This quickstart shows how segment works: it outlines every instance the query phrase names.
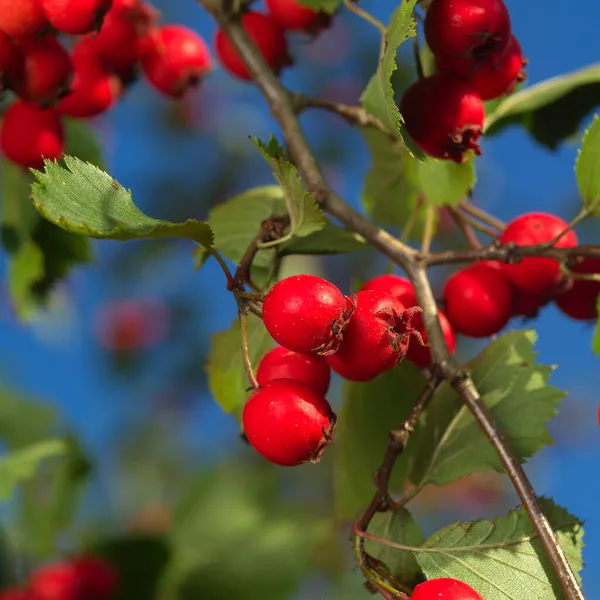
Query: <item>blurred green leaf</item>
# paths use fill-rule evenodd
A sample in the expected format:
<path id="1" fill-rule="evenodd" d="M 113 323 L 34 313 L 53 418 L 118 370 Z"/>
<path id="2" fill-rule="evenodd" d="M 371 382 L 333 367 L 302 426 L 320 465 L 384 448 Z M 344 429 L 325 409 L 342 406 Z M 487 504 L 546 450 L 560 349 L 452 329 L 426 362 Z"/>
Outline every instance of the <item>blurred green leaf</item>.
<path id="1" fill-rule="evenodd" d="M 418 175 L 421 192 L 426 202 L 439 207 L 446 205 L 451 206 L 457 206 L 460 202 L 465 200 L 469 191 L 473 188 L 476 182 L 475 161 L 471 160 L 461 164 L 450 161 L 437 160 L 429 157 L 422 162 L 417 163 L 416 167 Z"/>
<path id="2" fill-rule="evenodd" d="M 233 413 L 239 420 L 245 402 L 249 395 L 250 384 L 248 380 L 242 359 L 240 326 L 239 320 L 235 319 L 230 328 L 212 335 L 210 352 L 207 369 L 209 388 L 215 400 L 226 413 Z M 262 320 L 249 313 L 247 322 L 248 328 L 247 342 L 252 363 L 256 368 L 266 352 L 274 346 L 274 342 L 264 327 Z"/>
<path id="3" fill-rule="evenodd" d="M 597 205 L 600 201 L 600 118 L 596 114 L 592 123 L 583 136 L 582 144 L 577 157 L 575 169 L 579 192 L 585 207 L 589 209 L 593 207 L 596 214 L 600 214 L 600 210 Z"/>
<path id="4" fill-rule="evenodd" d="M 562 598 L 563 592 L 534 529 L 524 509 L 520 508 L 492 521 L 482 520 L 452 524 L 432 535 L 423 545 L 423 551 L 416 551 L 416 557 L 428 578 L 451 577 L 461 580 L 474 588 L 485 600 L 503 600 L 515 598 L 530 600 Z M 556 532 L 560 544 L 574 571 L 577 575 L 582 567 L 583 530 L 582 523 L 565 510 L 546 499 L 540 499 L 545 513 Z"/>
<path id="5" fill-rule="evenodd" d="M 466 365 L 484 402 L 491 411 L 499 428 L 507 439 L 516 455 L 523 462 L 545 446 L 553 442 L 545 425 L 557 412 L 557 406 L 564 397 L 564 393 L 547 384 L 553 368 L 536 363 L 536 353 L 533 348 L 537 336 L 533 330 L 509 331 L 492 342 L 476 357 Z M 409 464 L 408 477 L 420 489 L 426 484 L 445 485 L 473 472 L 491 470 L 504 471 L 501 461 L 467 407 L 449 385 L 443 384 L 430 402 L 425 417 L 421 419 L 415 430 L 416 437 L 410 440 L 398 463 L 401 468 Z"/>
<path id="6" fill-rule="evenodd" d="M 340 412 L 336 433 L 336 442 L 333 447 L 335 456 L 334 484 L 336 515 L 341 518 L 355 518 L 360 509 L 366 507 L 375 492 L 373 480 L 374 473 L 381 463 L 387 446 L 389 430 L 401 425 L 425 384 L 425 380 L 417 368 L 404 360 L 394 369 L 367 383 L 344 382 L 343 404 Z M 399 468 L 394 470 L 391 485 L 396 490 L 401 486 L 406 469 Z"/>
<path id="7" fill-rule="evenodd" d="M 551 149 L 556 149 L 561 141 L 572 136 L 576 133 L 581 122 L 594 107 L 600 104 L 600 62 L 587 67 L 543 81 L 535 85 L 525 87 L 498 103 L 494 110 L 486 115 L 485 132 L 487 136 L 493 135 L 511 124 L 521 124 L 539 142 Z"/>
<path id="8" fill-rule="evenodd" d="M 208 224 L 192 219 L 182 223 L 174 223 L 149 217 L 142 212 L 133 204 L 131 193 L 103 171 L 74 157 L 66 156 L 64 160 L 66 168 L 57 162 L 45 161 L 45 172 L 33 171 L 38 182 L 32 185 L 32 195 L 35 207 L 44 218 L 70 232 L 103 239 L 127 240 L 145 238 L 178 237 L 190 239 L 204 246 L 210 246 L 213 241 L 212 232 Z"/>
<path id="9" fill-rule="evenodd" d="M 299 0 L 299 3 L 312 9 L 316 11 L 320 11 L 328 14 L 332 14 L 342 5 L 342 0 Z"/>

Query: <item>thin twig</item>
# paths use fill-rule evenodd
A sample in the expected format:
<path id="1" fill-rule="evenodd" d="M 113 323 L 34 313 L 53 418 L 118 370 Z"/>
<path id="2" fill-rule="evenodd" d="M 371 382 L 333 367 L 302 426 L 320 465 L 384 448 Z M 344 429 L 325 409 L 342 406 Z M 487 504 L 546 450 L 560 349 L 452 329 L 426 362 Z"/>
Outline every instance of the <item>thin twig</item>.
<path id="1" fill-rule="evenodd" d="M 498 238 L 499 232 L 497 229 L 490 227 L 490 226 L 479 221 L 470 215 L 463 211 L 459 210 L 457 211 L 463 220 L 467 223 L 474 229 L 495 240 Z"/>
<path id="2" fill-rule="evenodd" d="M 240 327 L 240 331 L 242 354 L 245 370 L 253 390 L 256 390 L 260 387 L 254 373 L 249 353 L 248 345 L 247 320 L 247 313 L 241 306 L 239 311 Z"/>
<path id="3" fill-rule="evenodd" d="M 228 289 L 232 285 L 234 281 L 234 277 L 233 277 L 229 268 L 220 254 L 216 249 L 212 247 L 208 247 L 207 250 L 217 261 L 226 276 Z"/>
<path id="4" fill-rule="evenodd" d="M 477 237 L 473 228 L 467 220 L 466 216 L 460 213 L 453 207 L 449 207 L 449 212 L 453 220 L 462 232 L 466 240 L 471 248 L 476 249 L 481 248 L 481 244 Z"/>
<path id="5" fill-rule="evenodd" d="M 425 222 L 422 240 L 421 251 L 422 254 L 429 254 L 434 234 L 435 217 L 436 209 L 433 204 L 428 204 L 426 208 Z"/>
<path id="6" fill-rule="evenodd" d="M 424 79 L 425 77 L 424 71 L 421 59 L 419 40 L 417 35 L 413 35 L 413 54 L 415 66 L 416 73 L 419 80 Z"/>
<path id="7" fill-rule="evenodd" d="M 371 24 L 378 29 L 381 35 L 384 36 L 387 34 L 387 29 L 385 25 L 380 21 L 374 17 L 369 13 L 360 8 L 353 0 L 344 0 L 343 5 L 350 11 Z"/>
<path id="8" fill-rule="evenodd" d="M 458 207 L 481 221 L 502 232 L 506 228 L 506 224 L 499 219 L 469 202 L 462 202 Z"/>

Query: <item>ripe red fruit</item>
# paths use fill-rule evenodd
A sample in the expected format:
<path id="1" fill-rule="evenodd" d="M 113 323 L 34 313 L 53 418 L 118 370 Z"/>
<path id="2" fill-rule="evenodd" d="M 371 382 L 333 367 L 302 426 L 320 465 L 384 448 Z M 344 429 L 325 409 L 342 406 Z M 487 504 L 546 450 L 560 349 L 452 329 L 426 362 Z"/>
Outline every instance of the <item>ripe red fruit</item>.
<path id="1" fill-rule="evenodd" d="M 306 354 L 302 354 L 277 346 L 268 352 L 260 362 L 256 375 L 259 385 L 263 387 L 273 380 L 278 379 L 292 379 L 300 382 L 310 387 L 322 395 L 326 395 L 330 384 L 331 370 L 326 361 L 320 357 Z"/>
<path id="2" fill-rule="evenodd" d="M 77 35 L 85 34 L 97 30 L 102 22 L 103 17 L 110 8 L 112 4 L 112 0 L 39 0 L 44 14 L 49 23 L 60 32 Z"/>
<path id="3" fill-rule="evenodd" d="M 5 157 L 17 164 L 27 168 L 43 168 L 43 157 L 51 160 L 59 158 L 63 151 L 64 135 L 62 124 L 58 112 L 53 108 L 41 109 L 28 105 L 20 100 L 11 106 L 5 112 L 0 131 L 0 146 Z"/>
<path id="4" fill-rule="evenodd" d="M 169 96 L 180 99 L 188 89 L 198 84 L 202 78 L 211 69 L 211 56 L 207 45 L 199 35 L 186 27 L 178 25 L 169 25 L 161 28 L 153 37 L 154 46 L 142 61 L 142 70 L 149 82 L 158 90 Z"/>
<path id="5" fill-rule="evenodd" d="M 559 263 L 552 258 L 526 258 L 515 264 L 502 263 L 503 271 L 509 280 L 520 290 L 533 294 L 542 296 L 551 293 L 560 281 L 561 277 Z M 550 214 L 539 212 L 525 213 L 510 222 L 500 237 L 500 242 L 504 244 L 513 243 L 518 246 L 534 245 L 551 242 L 568 227 L 567 223 L 558 217 Z M 569 248 L 577 245 L 577 238 L 573 230 L 568 230 L 555 245 L 556 248 Z"/>
<path id="6" fill-rule="evenodd" d="M 513 296 L 514 300 L 513 309 L 513 316 L 520 316 L 529 319 L 537 317 L 540 310 L 549 300 L 543 295 L 529 293 L 522 290 L 520 290 L 513 286 Z"/>
<path id="7" fill-rule="evenodd" d="M 305 462 L 318 462 L 325 447 L 333 441 L 336 417 L 324 396 L 302 383 L 289 379 L 278 379 L 253 392 L 244 407 L 242 418 L 244 429 L 249 441 L 256 450 L 268 460 L 281 466 L 295 466 Z"/>
<path id="8" fill-rule="evenodd" d="M 411 298 L 414 297 L 414 290 L 412 285 L 409 280 L 401 276 L 394 274 L 385 274 L 373 278 L 367 281 L 360 290 L 370 290 L 389 294 L 404 304 L 405 297 Z"/>
<path id="9" fill-rule="evenodd" d="M 12 37 L 16 38 L 28 36 L 34 36 L 40 33 L 47 24 L 40 4 L 40 0 L 0 0 L 0 30 Z"/>
<path id="10" fill-rule="evenodd" d="M 285 66 L 291 64 L 287 48 L 287 43 L 284 32 L 280 25 L 269 15 L 258 12 L 249 11 L 242 14 L 241 23 L 248 36 L 256 45 L 265 62 L 277 73 Z M 215 48 L 218 58 L 222 65 L 227 71 L 241 79 L 250 81 L 251 77 L 239 54 L 227 36 L 222 30 L 218 30 L 215 39 Z"/>
<path id="11" fill-rule="evenodd" d="M 352 312 L 347 306 L 345 297 L 335 285 L 319 277 L 311 275 L 299 275 L 286 278 L 275 284 L 265 297 L 263 305 L 263 318 L 265 327 L 274 340 L 287 349 L 306 354 L 315 353 L 326 355 L 337 351 L 345 327 Z"/>
<path id="12" fill-rule="evenodd" d="M 330 19 L 327 15 L 313 10 L 301 4 L 295 0 L 266 0 L 266 6 L 270 14 L 279 24 L 284 30 L 315 32 L 327 25 Z"/>
<path id="13" fill-rule="evenodd" d="M 410 340 L 413 333 L 412 320 L 417 311 L 413 310 L 407 311 L 401 302 L 389 294 L 371 290 L 363 290 L 355 294 L 349 302 L 354 305 L 354 311 L 344 332 L 343 339 L 337 352 L 326 359 L 333 370 L 346 379 L 353 381 L 367 381 L 372 379 L 394 367 L 406 355 L 408 346 L 420 342 Z"/>
<path id="14" fill-rule="evenodd" d="M 59 112 L 64 115 L 77 118 L 89 118 L 100 114 L 112 107 L 122 90 L 121 80 L 116 74 L 108 70 L 95 54 L 87 49 L 89 40 L 83 39 L 76 47 L 73 53 L 74 75 L 70 88 L 70 92 L 61 100 L 58 106 Z"/>
<path id="15" fill-rule="evenodd" d="M 573 279 L 570 289 L 558 295 L 555 299 L 557 307 L 566 315 L 576 320 L 590 320 L 597 319 L 597 299 L 600 292 L 600 282 L 598 281 L 579 279 Z M 573 273 L 586 274 L 600 274 L 600 259 L 591 257 L 584 257 L 576 266 L 571 269 Z"/>
<path id="16" fill-rule="evenodd" d="M 56 100 L 68 89 L 73 73 L 73 65 L 70 55 L 55 37 L 50 34 L 38 39 L 32 38 L 18 42 L 17 46 L 23 56 L 24 64 L 24 70 L 22 78 L 14 85 L 14 90 L 17 95 L 24 100 L 44 104 L 51 104 Z"/>
<path id="17" fill-rule="evenodd" d="M 89 556 L 82 556 L 72 559 L 72 563 L 79 579 L 82 592 L 82 597 L 86 600 L 105 600 L 111 597 L 117 589 L 118 581 L 114 568 L 104 560 L 98 557 Z"/>
<path id="18" fill-rule="evenodd" d="M 455 331 L 471 337 L 488 337 L 497 333 L 506 326 L 513 312 L 513 295 L 511 286 L 502 271 L 485 265 L 477 264 L 457 272 L 447 280 L 444 292 L 445 312 Z"/>
<path id="19" fill-rule="evenodd" d="M 82 588 L 76 567 L 69 561 L 65 561 L 43 567 L 34 572 L 29 581 L 29 588 L 37 600 L 81 600 L 82 592 Z"/>
<path id="20" fill-rule="evenodd" d="M 468 84 L 448 75 L 439 74 L 419 80 L 407 89 L 400 102 L 400 110 L 405 122 L 406 129 L 415 142 L 426 152 L 434 157 L 453 160 L 460 163 L 466 161 L 465 153 L 470 149 L 480 156 L 481 152 L 478 142 L 482 132 L 485 114 L 483 102 L 475 90 Z"/>
<path id="21" fill-rule="evenodd" d="M 426 581 L 416 586 L 411 596 L 411 600 L 481 600 L 484 598 L 468 585 L 458 580 L 450 578 L 438 578 Z"/>
<path id="22" fill-rule="evenodd" d="M 11 39 L 6 33 L 0 30 L 0 92 L 5 89 L 10 88 L 22 77 L 23 61 L 21 54 L 16 48 Z"/>
<path id="23" fill-rule="evenodd" d="M 424 24 L 424 32 L 427 43 L 434 55 L 442 57 L 463 57 L 472 59 L 473 61 L 484 60 L 495 52 L 502 52 L 508 46 L 511 33 L 510 17 L 507 8 L 502 0 L 435 0 L 428 8 Z"/>

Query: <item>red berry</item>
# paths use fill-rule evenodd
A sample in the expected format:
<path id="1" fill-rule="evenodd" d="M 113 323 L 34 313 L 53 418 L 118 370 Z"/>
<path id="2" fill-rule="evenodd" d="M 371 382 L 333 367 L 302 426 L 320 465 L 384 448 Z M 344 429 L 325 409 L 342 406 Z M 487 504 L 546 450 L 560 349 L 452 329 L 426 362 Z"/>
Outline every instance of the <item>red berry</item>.
<path id="1" fill-rule="evenodd" d="M 329 388 L 331 375 L 330 368 L 326 361 L 320 357 L 306 354 L 302 354 L 277 346 L 268 352 L 261 361 L 256 374 L 259 385 L 264 387 L 271 381 L 277 379 L 292 379 L 300 382 L 310 387 L 322 395 L 326 395 Z"/>
<path id="2" fill-rule="evenodd" d="M 468 585 L 458 580 L 450 578 L 439 578 L 426 581 L 416 586 L 413 593 L 410 598 L 414 600 L 483 600 L 480 594 Z"/>
<path id="3" fill-rule="evenodd" d="M 63 151 L 64 135 L 62 124 L 58 112 L 53 108 L 41 109 L 28 105 L 21 101 L 18 101 L 6 110 L 0 131 L 0 144 L 3 153 L 10 161 L 27 168 L 43 168 L 43 157 L 52 160 L 60 157 Z"/>
<path id="4" fill-rule="evenodd" d="M 558 295 L 555 300 L 556 304 L 561 311 L 568 316 L 576 320 L 592 320 L 598 318 L 597 307 L 597 299 L 600 292 L 600 281 L 587 280 L 583 279 L 573 279 L 570 289 Z M 571 269 L 573 273 L 586 274 L 600 274 L 600 258 L 584 257 L 576 266 Z"/>
<path id="5" fill-rule="evenodd" d="M 79 35 L 88 33 L 98 29 L 104 16 L 111 6 L 113 0 L 40 0 L 42 10 L 46 18 L 52 26 L 60 32 Z"/>
<path id="6" fill-rule="evenodd" d="M 82 591 L 82 597 L 86 600 L 106 600 L 114 594 L 117 588 L 118 581 L 114 568 L 104 560 L 98 557 L 90 556 L 81 556 L 73 559 L 72 563 L 75 568 L 80 584 Z"/>
<path id="7" fill-rule="evenodd" d="M 485 265 L 478 264 L 457 272 L 447 280 L 444 292 L 445 312 L 455 331 L 471 337 L 488 337 L 497 333 L 505 327 L 513 313 L 513 299 L 512 288 L 502 271 Z"/>
<path id="8" fill-rule="evenodd" d="M 58 106 L 59 112 L 64 115 L 77 118 L 89 118 L 100 114 L 112 107 L 122 90 L 121 80 L 117 75 L 107 69 L 97 56 L 86 48 L 89 40 L 83 39 L 76 47 L 73 53 L 74 75 L 70 88 L 70 92 L 61 100 Z"/>
<path id="9" fill-rule="evenodd" d="M 301 4 L 295 0 L 266 0 L 266 6 L 270 14 L 279 24 L 284 30 L 299 31 L 307 31 L 311 32 L 319 29 L 324 25 L 323 20 L 324 14 L 313 10 Z"/>
<path id="10" fill-rule="evenodd" d="M 466 160 L 465 152 L 473 149 L 478 156 L 481 152 L 478 142 L 481 135 L 485 114 L 483 102 L 475 90 L 468 84 L 448 75 L 439 74 L 419 80 L 407 89 L 400 102 L 400 110 L 405 122 L 406 129 L 415 142 L 426 152 L 434 157 L 453 160 L 460 163 Z"/>
<path id="11" fill-rule="evenodd" d="M 0 30 L 12 37 L 16 38 L 28 36 L 34 36 L 40 33 L 47 24 L 41 7 L 40 0 L 0 0 Z"/>
<path id="12" fill-rule="evenodd" d="M 23 75 L 23 60 L 22 56 L 13 43 L 10 37 L 2 31 L 0 31 L 0 91 L 11 87 L 18 82 Z"/>
<path id="13" fill-rule="evenodd" d="M 169 96 L 180 99 L 188 89 L 198 84 L 202 77 L 211 69 L 211 57 L 208 47 L 202 38 L 193 31 L 185 27 L 177 25 L 169 25 L 161 28 L 153 38 L 155 45 L 142 61 L 142 70 L 149 82 L 158 90 Z"/>
<path id="14" fill-rule="evenodd" d="M 537 317 L 540 310 L 549 300 L 543 295 L 529 293 L 523 290 L 520 290 L 513 286 L 513 295 L 514 299 L 513 310 L 513 316 L 520 316 L 529 319 Z"/>
<path id="15" fill-rule="evenodd" d="M 414 290 L 412 285 L 408 279 L 394 274 L 388 274 L 375 277 L 366 282 L 360 290 L 369 290 L 386 293 L 392 296 L 404 304 L 405 295 L 411 299 L 414 295 Z"/>
<path id="16" fill-rule="evenodd" d="M 520 290 L 537 295 L 542 295 L 550 294 L 559 283 L 561 278 L 559 263 L 552 258 L 526 258 L 515 264 L 502 264 L 503 271 L 509 280 Z M 518 246 L 536 245 L 551 242 L 568 227 L 567 223 L 558 217 L 550 214 L 539 212 L 535 212 L 522 215 L 510 222 L 500 237 L 501 243 L 506 244 L 512 243 Z M 577 238 L 573 230 L 568 230 L 555 245 L 556 248 L 569 248 L 577 245 Z"/>
<path id="17" fill-rule="evenodd" d="M 7 589 L 0 591 L 0 600 L 35 600 L 35 596 L 32 591 L 26 589 L 15 588 L 11 589 Z"/>
<path id="18" fill-rule="evenodd" d="M 287 349 L 306 354 L 315 353 L 325 355 L 335 352 L 339 345 L 343 331 L 351 313 L 346 304 L 346 298 L 336 286 L 322 278 L 311 275 L 300 275 L 286 278 L 278 282 L 266 295 L 263 305 L 263 318 L 265 327 L 274 340 Z"/>
<path id="19" fill-rule="evenodd" d="M 295 466 L 305 462 L 318 462 L 325 447 L 333 441 L 336 417 L 324 396 L 300 382 L 289 379 L 280 379 L 272 381 L 264 387 L 257 390 L 251 395 L 244 407 L 242 419 L 245 432 L 252 446 L 269 461 L 282 466 Z"/>
<path id="20" fill-rule="evenodd" d="M 287 48 L 287 43 L 284 32 L 280 25 L 269 15 L 258 12 L 248 11 L 242 15 L 241 23 L 247 34 L 256 45 L 263 58 L 273 71 L 277 73 L 285 66 L 291 63 Z M 224 68 L 232 74 L 244 80 L 250 80 L 251 77 L 239 54 L 227 36 L 222 30 L 218 30 L 215 39 L 215 49 L 220 62 Z"/>
<path id="21" fill-rule="evenodd" d="M 428 9 L 424 24 L 424 32 L 427 43 L 434 55 L 442 57 L 462 57 L 474 60 L 484 60 L 495 52 L 501 52 L 508 46 L 511 33 L 510 17 L 503 0 L 434 0 Z"/>
<path id="22" fill-rule="evenodd" d="M 477 92 L 483 100 L 490 100 L 511 92 L 517 83 L 525 80 L 526 76 L 523 69 L 527 62 L 524 58 L 518 40 L 512 35 L 509 45 L 501 54 L 497 52 L 493 53 L 486 60 L 475 63 L 469 60 L 455 59 L 443 57 L 436 57 L 436 64 L 439 72 L 454 73 L 470 84 Z"/>
<path id="23" fill-rule="evenodd" d="M 73 65 L 70 55 L 55 37 L 50 34 L 38 39 L 32 38 L 17 43 L 24 60 L 24 71 L 23 76 L 14 86 L 15 93 L 24 100 L 44 104 L 51 104 L 56 100 L 68 89 L 73 73 Z"/>
<path id="24" fill-rule="evenodd" d="M 76 567 L 69 561 L 65 561 L 43 567 L 34 572 L 29 581 L 29 587 L 34 596 L 38 600 L 82 600 L 82 589 L 81 582 Z"/>

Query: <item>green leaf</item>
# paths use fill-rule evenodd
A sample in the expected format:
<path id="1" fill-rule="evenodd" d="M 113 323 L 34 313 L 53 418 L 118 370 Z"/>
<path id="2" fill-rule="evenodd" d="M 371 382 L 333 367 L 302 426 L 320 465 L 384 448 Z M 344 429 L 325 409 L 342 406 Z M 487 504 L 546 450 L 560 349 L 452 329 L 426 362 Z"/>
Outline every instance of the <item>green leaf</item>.
<path id="1" fill-rule="evenodd" d="M 387 130 L 401 138 L 400 129 L 402 118 L 395 100 L 391 79 L 393 72 L 397 69 L 396 58 L 397 50 L 402 43 L 416 35 L 416 24 L 413 17 L 413 11 L 417 0 L 408 0 L 401 3 L 392 15 L 389 27 L 383 40 L 377 70 L 369 82 L 360 99 L 363 106 L 366 110 L 381 121 Z"/>
<path id="2" fill-rule="evenodd" d="M 38 181 L 31 187 L 34 205 L 40 214 L 49 221 L 70 232 L 103 239 L 127 240 L 145 238 L 179 237 L 190 239 L 204 246 L 210 246 L 213 241 L 212 232 L 208 224 L 192 219 L 182 223 L 174 223 L 149 217 L 142 212 L 133 204 L 131 193 L 103 171 L 74 157 L 66 156 L 64 159 L 67 169 L 57 162 L 45 161 L 45 172 L 33 171 Z"/>
<path id="3" fill-rule="evenodd" d="M 524 508 L 520 508 L 492 521 L 482 520 L 453 524 L 438 531 L 423 544 L 422 550 L 416 550 L 417 560 L 428 578 L 451 577 L 461 580 L 474 588 L 485 600 L 534 600 L 562 598 L 564 594 Z M 542 506 L 574 571 L 577 575 L 582 567 L 583 530 L 582 523 L 566 511 L 549 500 L 542 499 Z"/>
<path id="4" fill-rule="evenodd" d="M 230 328 L 213 335 L 211 341 L 211 349 L 207 365 L 208 383 L 215 400 L 226 413 L 232 413 L 240 419 L 243 406 L 249 394 L 248 390 L 250 386 L 243 363 L 241 348 L 240 322 L 237 318 Z M 274 346 L 274 342 L 266 330 L 261 320 L 250 313 L 247 320 L 248 329 L 247 341 L 252 363 L 255 369 L 266 352 Z"/>
<path id="5" fill-rule="evenodd" d="M 426 202 L 440 207 L 445 205 L 456 206 L 467 197 L 468 192 L 473 188 L 476 182 L 475 161 L 471 160 L 461 164 L 449 161 L 437 160 L 429 157 L 422 162 L 418 162 L 416 166 L 418 174 L 421 191 Z"/>
<path id="6" fill-rule="evenodd" d="M 49 439 L 19 450 L 15 450 L 4 456 L 0 461 L 0 500 L 5 500 L 10 498 L 16 486 L 33 477 L 36 471 L 43 461 L 63 455 L 66 451 L 66 447 L 63 440 L 57 439 Z"/>
<path id="7" fill-rule="evenodd" d="M 407 361 L 403 361 L 394 369 L 367 383 L 344 382 L 343 404 L 339 415 L 334 452 L 335 459 L 334 486 L 336 514 L 341 518 L 355 518 L 359 510 L 368 504 L 374 492 L 373 476 L 383 458 L 388 440 L 389 431 L 402 423 L 425 384 L 425 379 L 417 369 Z M 403 469 L 399 468 L 394 470 L 391 484 L 393 489 L 398 489 L 402 484 L 404 477 Z"/>
<path id="8" fill-rule="evenodd" d="M 279 249 L 281 255 L 302 254 L 320 254 L 318 255 L 347 253 L 365 249 L 367 244 L 364 238 L 358 234 L 349 230 L 340 227 L 334 226 L 331 222 L 327 221 L 323 229 L 305 237 L 299 238 L 295 238 L 284 244 Z"/>
<path id="9" fill-rule="evenodd" d="M 519 124 L 525 127 L 537 141 L 551 149 L 556 149 L 561 141 L 576 134 L 581 122 L 590 111 L 600 103 L 600 62 L 578 70 L 546 80 L 535 85 L 526 87 L 502 100 L 487 117 L 484 130 L 488 136 L 496 133 L 511 124 Z"/>
<path id="10" fill-rule="evenodd" d="M 320 230 L 325 226 L 325 219 L 314 197 L 304 190 L 295 166 L 285 160 L 283 151 L 275 138 L 271 137 L 270 142 L 266 144 L 255 138 L 250 138 L 254 144 L 272 168 L 275 178 L 282 188 L 284 199 L 290 219 L 290 231 L 288 236 L 271 243 L 275 245 L 279 245 L 293 236 L 304 237 Z"/>
<path id="11" fill-rule="evenodd" d="M 371 522 L 368 529 L 369 533 L 381 539 L 391 540 L 400 544 L 417 547 L 422 545 L 425 540 L 422 530 L 407 509 L 402 508 L 396 511 L 389 511 L 385 513 L 376 513 Z M 365 546 L 367 553 L 381 561 L 386 565 L 394 577 L 405 584 L 409 585 L 418 583 L 421 567 L 412 553 L 394 548 L 366 539 Z"/>
<path id="12" fill-rule="evenodd" d="M 598 207 L 600 200 L 600 118 L 595 114 L 592 123 L 585 133 L 582 141 L 582 145 L 577 157 L 575 169 L 579 191 L 585 207 L 589 209 L 593 209 L 596 214 L 600 214 Z"/>
<path id="13" fill-rule="evenodd" d="M 596 355 L 600 356 L 600 295 L 597 300 L 597 313 L 599 317 L 596 324 L 593 338 L 592 347 L 593 351 Z"/>
<path id="14" fill-rule="evenodd" d="M 494 341 L 480 354 L 467 364 L 483 402 L 490 408 L 499 428 L 504 434 L 518 458 L 523 462 L 552 441 L 545 425 L 557 413 L 556 408 L 565 394 L 547 384 L 552 368 L 535 363 L 536 355 L 533 348 L 536 338 L 535 332 L 527 330 L 509 332 Z M 473 472 L 491 470 L 503 472 L 503 467 L 496 453 L 466 406 L 449 385 L 443 384 L 430 403 L 426 415 L 415 428 L 416 438 L 410 440 L 405 451 L 399 460 L 399 465 L 411 464 L 407 475 L 420 490 L 425 484 L 445 485 Z"/>
<path id="15" fill-rule="evenodd" d="M 303 5 L 316 11 L 323 12 L 327 14 L 332 14 L 336 12 L 341 5 L 342 0 L 299 0 L 299 3 Z"/>

